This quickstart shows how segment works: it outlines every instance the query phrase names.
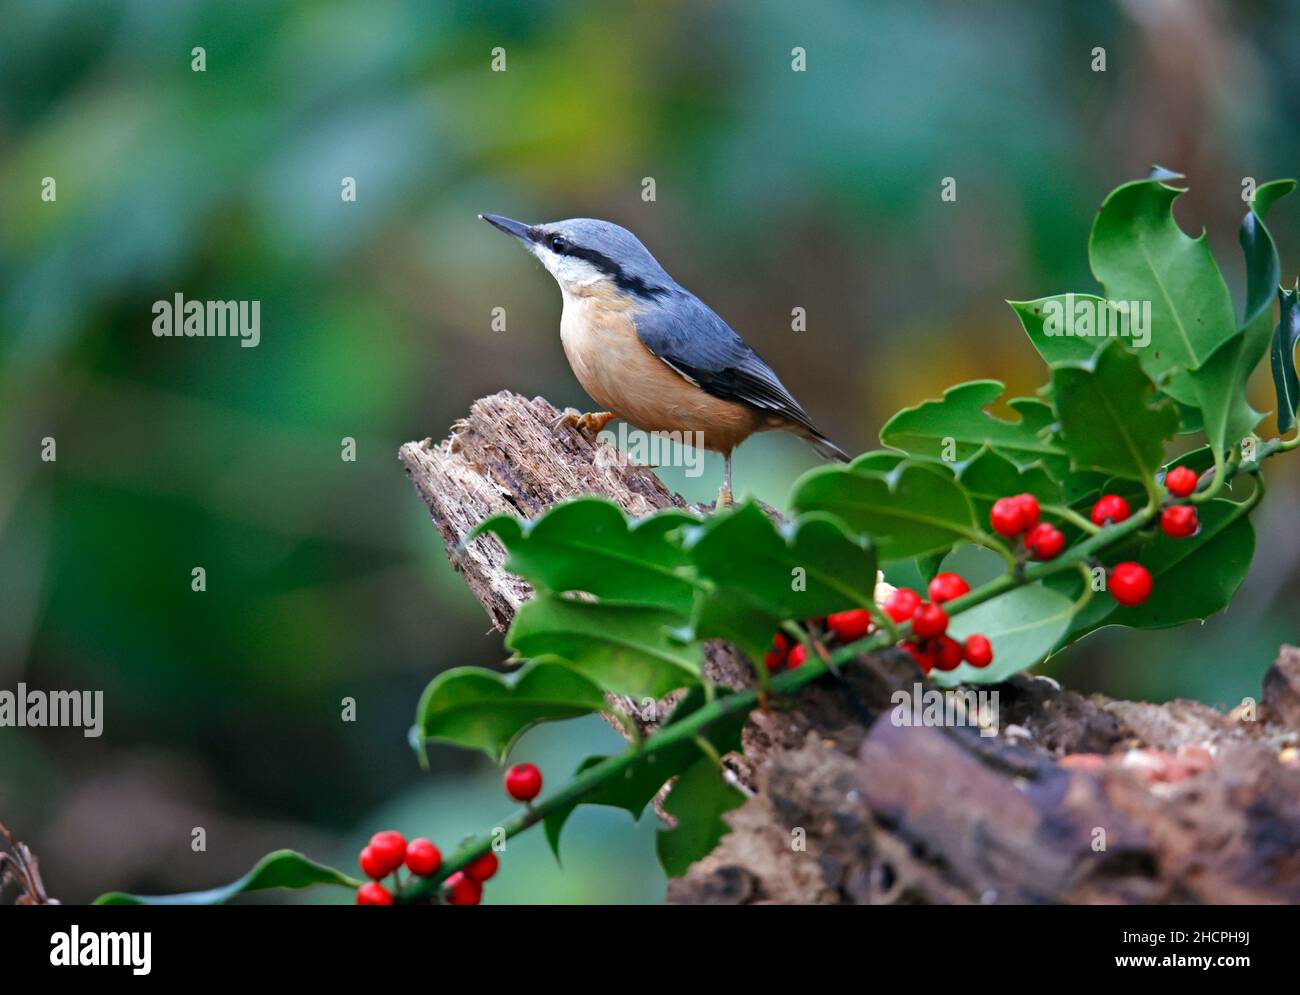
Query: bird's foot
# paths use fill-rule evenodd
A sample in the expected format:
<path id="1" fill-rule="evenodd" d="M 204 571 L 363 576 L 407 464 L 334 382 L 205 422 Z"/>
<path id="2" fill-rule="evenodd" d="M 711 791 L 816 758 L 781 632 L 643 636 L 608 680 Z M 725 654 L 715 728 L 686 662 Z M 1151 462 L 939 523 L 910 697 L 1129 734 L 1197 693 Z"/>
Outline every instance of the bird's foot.
<path id="1" fill-rule="evenodd" d="M 606 411 L 581 413 L 576 408 L 566 408 L 561 416 L 554 420 L 551 426 L 552 430 L 565 426 L 578 429 L 580 431 L 594 435 L 600 433 L 609 423 L 617 417 L 614 413 Z"/>
<path id="2" fill-rule="evenodd" d="M 724 485 L 720 490 L 715 505 L 715 510 L 719 510 L 723 508 L 728 508 L 734 505 L 732 490 L 729 487 Z"/>

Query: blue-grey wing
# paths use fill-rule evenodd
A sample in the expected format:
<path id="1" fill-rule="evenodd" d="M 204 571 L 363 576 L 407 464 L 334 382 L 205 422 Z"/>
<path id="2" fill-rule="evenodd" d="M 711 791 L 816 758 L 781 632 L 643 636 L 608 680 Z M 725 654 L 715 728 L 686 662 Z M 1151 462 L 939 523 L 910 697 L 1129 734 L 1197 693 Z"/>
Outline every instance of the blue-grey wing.
<path id="1" fill-rule="evenodd" d="M 694 295 L 680 290 L 635 314 L 635 323 L 639 339 L 653 354 L 675 371 L 715 397 L 748 405 L 761 411 L 796 423 L 815 435 L 821 435 L 802 408 L 771 369 L 740 337 L 729 325 Z"/>

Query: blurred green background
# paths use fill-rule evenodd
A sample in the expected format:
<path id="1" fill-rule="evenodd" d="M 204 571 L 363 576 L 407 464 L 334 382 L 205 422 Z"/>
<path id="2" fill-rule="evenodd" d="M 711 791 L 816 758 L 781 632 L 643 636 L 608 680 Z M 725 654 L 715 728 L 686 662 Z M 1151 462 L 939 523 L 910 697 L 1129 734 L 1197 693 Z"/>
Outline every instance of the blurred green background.
<path id="1" fill-rule="evenodd" d="M 474 756 L 435 748 L 431 772 L 419 772 L 405 738 L 420 689 L 440 668 L 501 661 L 501 642 L 445 559 L 437 533 L 394 456 L 403 440 L 442 436 L 475 397 L 504 388 L 589 408 L 558 345 L 559 294 L 550 278 L 515 245 L 474 218 L 482 210 L 538 221 L 582 215 L 610 218 L 635 230 L 675 277 L 708 301 L 768 359 L 828 434 L 854 453 L 872 447 L 886 417 L 963 379 L 990 375 L 1031 392 L 1045 374 L 1004 300 L 1095 288 L 1087 270 L 1087 230 L 1104 194 L 1157 161 L 1190 176 L 1178 217 L 1190 232 L 1204 227 L 1239 300 L 1241 184 L 1300 170 L 1300 63 L 1287 40 L 1296 5 L 1258 2 L 716 3 L 67 2 L 0 3 L 0 685 L 105 690 L 105 735 L 0 729 L 0 818 L 40 854 L 51 893 L 73 902 L 109 889 L 183 891 L 234 878 L 266 850 L 285 845 L 349 867 L 368 833 L 391 825 L 449 846 L 508 812 L 495 768 Z M 1255 568 L 1228 615 L 1180 631 L 1096 637 L 1043 668 L 1075 687 L 1157 700 L 1180 695 L 1228 705 L 1253 692 L 1281 641 L 1294 638 L 1300 550 L 1295 466 L 1274 465 Z M 487 901 L 662 901 L 650 818 L 634 830 L 624 813 L 582 810 L 571 824 L 561 873 L 535 833 L 512 843 Z M 179 292 L 193 299 L 260 299 L 262 343 L 153 337 L 151 304 Z M 738 452 L 737 487 L 777 504 L 815 456 L 795 439 L 763 437 Z M 597 720 L 534 731 L 517 750 L 559 782 L 583 755 L 617 747 L 617 736 Z M 1271 219 L 1289 281 L 1300 259 L 1300 202 L 1282 201 Z M 664 473 L 693 499 L 712 499 L 721 467 L 712 457 L 702 481 Z M 208 852 L 190 852 L 191 827 L 207 828 Z M 342 697 L 358 700 L 358 722 L 339 721 Z M 42 437 L 57 438 L 57 463 L 40 462 Z M 791 308 L 807 308 L 808 331 L 790 331 Z M 207 592 L 190 591 L 190 570 L 206 567 Z M 357 439 L 357 462 L 340 460 L 342 437 Z M 193 46 L 206 48 L 207 72 L 190 71 Z M 340 200 L 343 176 L 356 177 L 357 202 Z M 807 72 L 791 71 L 793 47 L 807 49 Z M 57 202 L 41 201 L 43 177 L 57 179 Z M 956 203 L 939 200 L 946 176 L 957 179 Z M 507 308 L 508 331 L 490 330 L 496 306 Z M 507 72 L 489 71 L 496 46 L 506 49 Z M 1273 407 L 1265 370 L 1256 407 Z M 1106 72 L 1091 71 L 1096 46 L 1106 48 Z M 656 201 L 641 200 L 643 178 L 655 179 Z"/>

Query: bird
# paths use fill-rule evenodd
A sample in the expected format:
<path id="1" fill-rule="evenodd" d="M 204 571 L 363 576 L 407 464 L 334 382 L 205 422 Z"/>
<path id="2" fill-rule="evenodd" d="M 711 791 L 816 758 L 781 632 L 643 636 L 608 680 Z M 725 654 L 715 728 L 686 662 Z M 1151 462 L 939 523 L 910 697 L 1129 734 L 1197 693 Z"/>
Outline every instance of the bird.
<path id="1" fill-rule="evenodd" d="M 531 225 L 486 212 L 478 217 L 521 242 L 557 281 L 564 300 L 559 333 L 566 356 L 580 385 L 603 410 L 585 413 L 568 412 L 558 420 L 598 434 L 615 417 L 646 433 L 674 434 L 724 456 L 724 479 L 716 507 L 732 504 L 732 453 L 738 445 L 756 431 L 785 430 L 805 439 L 825 458 L 847 463 L 850 457 L 824 435 L 766 362 L 710 307 L 673 279 L 632 232 L 606 220 L 579 218 Z"/>

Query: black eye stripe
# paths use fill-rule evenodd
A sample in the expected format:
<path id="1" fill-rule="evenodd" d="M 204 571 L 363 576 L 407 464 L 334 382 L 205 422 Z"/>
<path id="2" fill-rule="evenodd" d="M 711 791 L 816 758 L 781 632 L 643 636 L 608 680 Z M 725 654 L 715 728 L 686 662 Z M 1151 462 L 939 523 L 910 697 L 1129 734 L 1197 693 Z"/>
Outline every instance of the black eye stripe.
<path id="1" fill-rule="evenodd" d="M 638 277 L 626 273 L 620 265 L 608 256 L 594 249 L 580 247 L 570 243 L 566 255 L 588 262 L 614 281 L 619 288 L 645 298 L 659 297 L 668 293 L 667 288 L 650 283 Z"/>

